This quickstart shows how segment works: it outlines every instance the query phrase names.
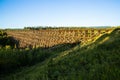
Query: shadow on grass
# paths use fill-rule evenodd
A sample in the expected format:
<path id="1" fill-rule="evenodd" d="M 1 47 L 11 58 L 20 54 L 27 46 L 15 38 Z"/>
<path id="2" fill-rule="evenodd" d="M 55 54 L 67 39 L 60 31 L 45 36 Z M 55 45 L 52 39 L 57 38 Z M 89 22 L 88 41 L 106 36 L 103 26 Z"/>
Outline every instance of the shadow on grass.
<path id="1" fill-rule="evenodd" d="M 59 44 L 51 47 L 43 48 L 37 48 L 28 50 L 22 49 L 1 49 L 0 52 L 0 75 L 4 75 L 16 72 L 16 71 L 20 71 L 18 70 L 23 67 L 28 66 L 28 67 L 38 63 L 40 63 L 44 61 L 53 55 L 58 54 L 66 50 L 68 50 L 74 47 L 79 44 L 81 43 L 77 42 L 75 43 L 69 44 L 71 43 Z"/>

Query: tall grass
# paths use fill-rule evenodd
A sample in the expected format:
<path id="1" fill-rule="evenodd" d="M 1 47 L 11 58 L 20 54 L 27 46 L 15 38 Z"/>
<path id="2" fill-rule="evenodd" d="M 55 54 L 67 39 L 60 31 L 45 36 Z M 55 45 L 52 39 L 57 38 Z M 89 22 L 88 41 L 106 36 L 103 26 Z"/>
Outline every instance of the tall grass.
<path id="1" fill-rule="evenodd" d="M 76 45 L 70 44 L 60 44 L 62 45 L 57 45 L 53 47 L 47 48 L 37 48 L 29 50 L 22 49 L 24 50 L 18 49 L 7 49 L 3 48 L 5 49 L 0 49 L 0 72 L 1 74 L 6 73 L 10 73 L 15 71 L 16 70 L 21 68 L 21 67 L 34 65 L 35 64 L 39 62 L 39 63 L 45 60 L 51 56 L 54 55 L 53 57 L 57 56 L 57 54 L 59 54 L 61 52 L 71 48 L 75 46 Z"/>
<path id="2" fill-rule="evenodd" d="M 0 50 L 0 73 L 5 73 L 14 71 L 14 70 L 24 66 L 29 66 L 34 64 L 38 62 L 42 62 L 43 61 L 51 55 L 52 54 L 50 54 L 44 50 L 44 51 L 40 49 L 28 50 L 21 50 L 23 51 L 17 50 L 8 49 L 6 50 Z"/>
<path id="3" fill-rule="evenodd" d="M 63 58 L 60 58 L 62 59 L 56 61 L 52 60 L 49 62 L 48 67 L 48 78 L 51 80 L 60 80 L 58 79 L 65 80 L 119 80 L 120 78 L 120 59 L 120 34 L 118 30 L 120 29 L 119 29 L 115 30 L 110 34 L 105 37 L 110 37 L 110 38 L 101 44 L 98 44 L 98 42 L 96 42 L 89 46 L 86 46 L 77 50 L 72 52 Z M 100 38 L 99 40 L 95 40 L 100 42 Z M 101 41 L 103 40 L 102 38 Z M 92 47 L 94 48 L 91 48 Z"/>
<path id="4" fill-rule="evenodd" d="M 70 53 L 62 57 L 54 59 L 55 57 L 59 57 L 58 53 L 59 54 L 61 54 L 67 50 L 68 50 L 69 53 L 69 50 L 79 44 L 74 45 L 74 46 L 70 44 L 66 44 L 60 45 L 45 49 L 45 48 L 38 49 L 32 50 L 21 50 L 23 51 L 17 50 L 1 50 L 0 53 L 0 60 L 1 62 L 3 58 L 3 61 L 8 70 L 10 69 L 14 70 L 12 66 L 16 66 L 20 65 L 21 67 L 25 66 L 29 66 L 28 67 L 19 72 L 11 73 L 9 76 L 1 77 L 0 79 L 3 80 L 119 80 L 120 78 L 120 54 L 120 33 L 119 31 L 120 29 L 116 29 L 118 30 L 114 30 L 111 34 L 108 34 L 102 37 L 95 42 L 89 45 L 84 46 L 80 48 L 70 52 Z M 49 61 L 42 63 L 44 64 L 39 64 L 44 61 L 47 60 Z M 107 37 L 109 37 L 109 39 L 105 40 L 103 39 Z M 5 67 L 3 67 L 2 66 L 1 71 L 4 70 Z M 30 65 L 34 65 L 34 66 L 30 67 Z M 102 42 L 100 45 L 99 43 L 102 41 Z M 36 65 L 35 66 L 36 63 L 40 63 Z M 10 64 L 10 65 L 8 64 L 9 62 Z"/>

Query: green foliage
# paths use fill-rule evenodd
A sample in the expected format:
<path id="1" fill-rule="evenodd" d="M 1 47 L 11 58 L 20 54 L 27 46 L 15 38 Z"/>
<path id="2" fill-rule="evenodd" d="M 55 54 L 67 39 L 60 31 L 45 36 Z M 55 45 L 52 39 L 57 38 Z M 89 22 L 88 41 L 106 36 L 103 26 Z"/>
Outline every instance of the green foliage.
<path id="1" fill-rule="evenodd" d="M 54 58 L 55 56 L 55 54 L 61 52 L 70 48 L 74 46 L 71 44 L 65 44 L 63 45 L 59 45 L 49 48 L 40 48 L 29 50 L 25 50 L 17 49 L 19 50 L 15 49 L 1 49 L 0 52 L 0 73 L 4 74 L 5 73 L 9 73 L 18 69 L 25 66 L 30 66 L 36 64 L 36 63 L 44 61 L 46 59 L 54 54 Z"/>
<path id="2" fill-rule="evenodd" d="M 2 38 L 7 37 L 7 33 L 3 31 L 0 30 L 0 38 Z"/>
<path id="3" fill-rule="evenodd" d="M 43 61 L 51 55 L 52 54 L 48 54 L 50 53 L 45 51 L 46 50 L 36 49 L 28 51 L 24 50 L 20 51 L 21 50 L 13 50 L 15 49 L 11 50 L 13 49 L 2 50 L 4 49 L 0 50 L 0 73 L 3 73 L 1 74 L 11 72 L 15 70 L 20 68 L 20 67 L 33 65 L 34 64 L 38 62 L 42 62 Z"/>
<path id="4" fill-rule="evenodd" d="M 56 79 L 55 80 L 62 76 L 63 78 L 61 79 L 65 79 L 64 78 L 68 80 L 72 80 L 73 77 L 73 80 L 114 80 L 112 79 L 119 80 L 120 78 L 120 62 L 120 45 L 120 33 L 118 33 L 118 31 L 119 29 L 115 29 L 112 33 L 106 36 L 107 38 L 108 36 L 111 38 L 102 44 L 94 44 L 92 45 L 97 45 L 92 49 L 87 49 L 88 45 L 86 48 L 84 47 L 76 51 L 71 52 L 71 53 L 63 58 L 62 58 L 56 62 L 56 61 L 51 60 L 48 65 L 48 76 L 50 80 Z M 100 41 L 100 38 L 99 40 L 96 41 Z M 102 36 L 101 38 L 103 38 Z M 90 46 L 92 46 L 91 44 Z"/>
<path id="5" fill-rule="evenodd" d="M 7 33 L 3 31 L 0 31 L 0 47 L 3 48 L 7 48 L 5 47 L 9 45 L 12 49 L 15 48 L 16 45 L 17 49 L 19 45 L 19 41 L 14 38 L 15 37 L 7 36 Z"/>
<path id="6" fill-rule="evenodd" d="M 32 50 L 23 51 L 9 50 L 11 51 L 5 50 L 1 50 L 0 53 L 0 60 L 1 62 L 3 58 L 4 65 L 5 63 L 8 70 L 8 67 L 14 64 L 15 66 L 18 65 L 20 66 L 25 69 L 22 69 L 22 71 L 19 71 L 15 73 L 10 73 L 9 75 L 5 75 L 0 78 L 2 80 L 119 80 L 120 78 L 120 34 L 120 28 L 116 29 L 111 33 L 106 35 L 106 34 L 102 36 L 95 42 L 88 45 L 87 46 L 79 47 L 73 50 L 78 44 L 74 45 L 74 46 L 70 44 L 59 45 L 54 47 L 48 48 L 44 48 Z M 60 58 L 55 58 L 61 56 L 58 54 L 63 54 L 63 52 L 66 53 L 70 53 Z M 110 38 L 106 40 L 100 44 L 99 43 L 104 40 L 107 36 L 108 37 Z M 28 65 L 28 68 L 24 67 L 22 66 Z M 14 67 L 10 67 L 10 69 L 12 68 Z M 2 64 L 3 65 L 2 63 L 0 66 L 0 68 Z M 34 65 L 34 66 L 31 65 L 35 64 Z"/>

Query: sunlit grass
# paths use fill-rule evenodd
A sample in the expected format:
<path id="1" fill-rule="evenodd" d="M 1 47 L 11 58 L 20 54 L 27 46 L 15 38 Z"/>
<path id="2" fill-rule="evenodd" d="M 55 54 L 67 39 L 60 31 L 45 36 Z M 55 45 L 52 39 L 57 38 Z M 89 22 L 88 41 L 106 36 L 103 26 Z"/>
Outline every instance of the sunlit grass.
<path id="1" fill-rule="evenodd" d="M 1 80 L 114 80 L 112 79 L 119 80 L 120 78 L 120 67 L 119 69 L 120 63 L 119 64 L 120 60 L 120 34 L 118 31 L 119 29 L 116 30 L 109 34 L 105 34 L 101 36 L 94 42 L 91 41 L 91 43 L 81 47 L 80 43 L 74 46 L 70 44 L 65 44 L 55 47 L 46 49 L 42 48 L 43 49 L 27 50 L 23 50 L 25 51 L 20 50 L 20 51 L 8 49 L 4 50 L 0 50 L 0 66 L 3 63 L 9 68 L 10 65 L 4 63 L 6 62 L 13 65 L 14 64 L 12 63 L 17 64 L 19 63 L 21 67 L 18 71 L 16 71 L 13 73 L 10 72 L 8 75 L 4 74 L 1 76 L 0 77 Z M 21 65 L 25 64 L 28 66 L 21 66 Z M 30 64 L 32 63 L 33 65 Z"/>
<path id="2" fill-rule="evenodd" d="M 101 42 L 98 43 L 101 44 L 107 41 L 108 39 L 109 41 L 109 37 L 104 38 Z"/>

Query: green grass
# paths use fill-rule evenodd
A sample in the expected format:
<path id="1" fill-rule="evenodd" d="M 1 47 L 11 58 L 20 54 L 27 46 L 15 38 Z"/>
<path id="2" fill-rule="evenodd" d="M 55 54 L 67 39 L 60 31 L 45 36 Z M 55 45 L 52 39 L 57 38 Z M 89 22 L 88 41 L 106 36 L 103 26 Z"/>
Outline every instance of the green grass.
<path id="1" fill-rule="evenodd" d="M 4 60 L 2 61 L 4 62 L 0 62 L 0 65 L 0 66 L 4 66 L 1 63 L 4 63 L 6 65 L 6 69 L 11 69 L 11 64 L 17 66 L 15 65 L 19 63 L 20 68 L 11 73 L 11 71 L 9 73 L 5 74 L 1 74 L 0 79 L 3 80 L 120 80 L 120 35 L 120 28 L 117 28 L 109 34 L 105 34 L 99 38 L 94 42 L 88 45 L 87 45 L 80 47 L 80 44 L 77 45 L 77 46 L 69 44 L 65 44 L 56 46 L 54 48 L 42 49 L 30 50 L 26 51 L 8 50 L 0 50 L 0 61 Z M 12 70 L 14 70 L 14 68 L 12 67 L 13 68 Z M 1 67 L 0 68 L 3 70 Z"/>
<path id="2" fill-rule="evenodd" d="M 62 77 L 68 80 L 101 80 L 114 80 L 112 79 L 119 80 L 120 78 L 120 59 L 120 33 L 119 31 L 120 29 L 116 29 L 110 34 L 106 34 L 102 36 L 95 42 L 87 46 L 81 48 L 77 50 L 72 52 L 66 56 L 57 61 L 51 60 L 53 61 L 49 62 L 48 68 L 48 72 L 49 78 L 50 80 L 57 79 L 60 77 Z M 97 44 L 101 41 L 105 38 L 108 37 L 110 38 L 101 44 Z"/>

